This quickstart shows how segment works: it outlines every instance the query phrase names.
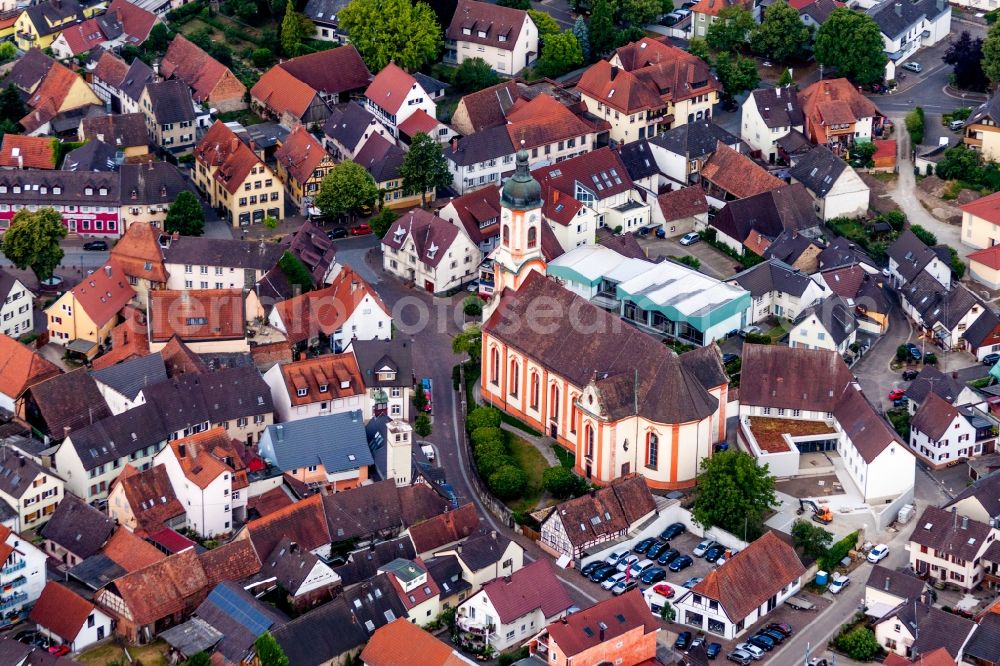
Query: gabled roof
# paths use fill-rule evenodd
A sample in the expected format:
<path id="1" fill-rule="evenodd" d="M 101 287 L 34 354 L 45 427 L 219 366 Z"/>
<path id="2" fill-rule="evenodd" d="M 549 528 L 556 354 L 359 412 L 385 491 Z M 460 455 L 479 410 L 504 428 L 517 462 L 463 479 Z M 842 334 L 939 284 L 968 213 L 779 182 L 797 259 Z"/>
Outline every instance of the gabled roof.
<path id="1" fill-rule="evenodd" d="M 844 6 L 844 3 L 837 0 L 814 0 L 811 2 L 805 2 L 801 7 L 797 7 L 800 16 L 809 16 L 818 24 L 823 24 L 829 17 L 836 8 Z"/>
<path id="2" fill-rule="evenodd" d="M 956 660 L 976 626 L 972 620 L 963 617 L 923 603 L 909 603 L 902 605 L 879 621 L 879 623 L 892 622 L 903 624 L 914 639 L 911 649 L 913 654 L 923 656 L 912 663 L 930 666 L 945 666 L 948 662 L 939 660 L 941 656 L 930 657 L 943 647 L 948 653 L 944 656 Z"/>
<path id="3" fill-rule="evenodd" d="M 196 486 L 204 490 L 222 474 L 231 474 L 233 487 L 240 485 L 236 477 L 242 473 L 243 485 L 247 485 L 243 464 L 232 444 L 229 435 L 222 427 L 216 427 L 186 437 L 170 441 L 168 445 L 171 449 L 184 476 Z"/>
<path id="4" fill-rule="evenodd" d="M 408 137 L 413 138 L 419 133 L 434 135 L 434 130 L 442 123 L 422 109 L 417 109 L 411 115 L 398 125 L 399 132 Z"/>
<path id="5" fill-rule="evenodd" d="M 209 582 L 194 550 L 190 549 L 156 562 L 146 567 L 125 575 L 112 583 L 107 590 L 118 595 L 123 600 L 131 621 L 137 625 L 153 624 L 157 621 L 175 614 L 200 602 L 208 592 Z M 110 602 L 103 601 L 102 590 L 95 595 L 96 601 L 107 608 Z"/>
<path id="6" fill-rule="evenodd" d="M 789 128 L 803 125 L 803 115 L 800 107 L 798 95 L 789 85 L 785 87 L 769 88 L 754 90 L 750 95 L 767 128 Z"/>
<path id="7" fill-rule="evenodd" d="M 641 79 L 634 74 L 611 64 L 606 60 L 600 60 L 585 71 L 577 84 L 577 89 L 582 93 L 622 113 L 631 114 L 664 108 L 665 102 L 661 99 L 658 88 L 648 79 Z"/>
<path id="8" fill-rule="evenodd" d="M 195 158 L 207 167 L 218 167 L 212 178 L 233 195 L 237 192 L 250 173 L 251 169 L 262 164 L 257 155 L 246 145 L 223 123 L 218 120 L 205 134 L 194 150 Z"/>
<path id="9" fill-rule="evenodd" d="M 1000 662 L 1000 616 L 995 613 L 989 613 L 980 620 L 972 636 L 964 647 L 963 653 L 970 661 L 974 660 L 980 663 L 995 663 Z"/>
<path id="10" fill-rule="evenodd" d="M 82 77 L 63 65 L 57 62 L 50 67 L 41 80 L 38 86 L 25 102 L 32 111 L 20 120 L 21 125 L 30 131 L 39 127 L 53 118 L 60 112 L 86 105 L 86 101 L 81 98 L 76 98 L 72 101 L 73 107 L 65 104 L 68 96 L 75 83 L 79 82 L 83 83 Z"/>
<path id="11" fill-rule="evenodd" d="M 74 642 L 88 618 L 95 608 L 93 604 L 56 581 L 48 581 L 31 610 L 30 620 L 68 642 Z"/>
<path id="12" fill-rule="evenodd" d="M 401 165 L 405 156 L 405 151 L 380 134 L 372 134 L 354 157 L 353 161 L 363 166 L 372 176 L 376 183 L 381 183 L 399 178 Z"/>
<path id="13" fill-rule="evenodd" d="M 890 594 L 902 599 L 911 601 L 919 599 L 926 586 L 925 581 L 908 571 L 899 571 L 877 564 L 873 567 L 866 584 L 868 588 Z"/>
<path id="14" fill-rule="evenodd" d="M 500 204 L 500 186 L 490 186 L 470 192 L 452 200 L 449 205 L 454 208 L 456 214 L 466 233 L 473 242 L 478 244 L 499 235 L 500 231 L 499 221 L 501 209 Z M 502 138 L 509 141 L 505 131 Z"/>
<path id="15" fill-rule="evenodd" d="M 446 545 L 469 537 L 477 528 L 479 524 L 479 517 L 475 505 L 470 502 L 455 510 L 444 513 L 409 528 L 409 534 L 418 553 L 426 553 Z"/>
<path id="16" fill-rule="evenodd" d="M 207 364 L 185 344 L 179 338 L 173 337 L 159 352 L 163 359 L 169 378 L 176 378 L 185 374 L 202 374 L 209 371 Z"/>
<path id="17" fill-rule="evenodd" d="M 830 335 L 834 343 L 838 346 L 857 330 L 857 321 L 853 307 L 849 306 L 840 296 L 834 294 L 829 296 L 801 312 L 795 320 L 796 325 L 815 315 L 817 321 Z"/>
<path id="18" fill-rule="evenodd" d="M 968 259 L 972 262 L 978 263 L 993 270 L 1000 270 L 1000 245 L 995 245 L 990 247 L 973 252 L 968 255 Z"/>
<path id="19" fill-rule="evenodd" d="M 402 663 L 412 664 L 416 666 L 455 666 L 474 663 L 462 656 L 448 644 L 404 618 L 400 618 L 376 630 L 365 648 L 359 656 L 366 666 L 395 666 Z"/>
<path id="20" fill-rule="evenodd" d="M 914 416 L 911 423 L 911 429 L 923 433 L 933 441 L 940 440 L 956 420 L 962 417 L 957 409 L 950 402 L 931 392 L 925 400 L 921 403 Z"/>
<path id="21" fill-rule="evenodd" d="M 336 95 L 362 89 L 369 84 L 371 74 L 354 45 L 348 44 L 285 60 L 275 66 L 286 71 L 318 92 L 328 95 Z"/>
<path id="22" fill-rule="evenodd" d="M 244 338 L 246 321 L 244 294 L 242 289 L 176 290 L 157 289 L 149 292 L 148 310 L 150 337 L 151 342 L 164 343 L 175 337 L 188 342 L 211 340 L 238 340 Z"/>
<path id="23" fill-rule="evenodd" d="M 925 365 L 917 376 L 906 389 L 907 396 L 916 403 L 920 403 L 932 392 L 950 402 L 957 400 L 965 386 L 949 374 L 943 373 L 935 367 Z"/>
<path id="24" fill-rule="evenodd" d="M 475 132 L 467 136 L 455 138 L 450 145 L 444 149 L 445 158 L 460 166 L 468 166 L 495 159 L 499 159 L 515 154 L 515 149 L 507 129 L 503 124 Z"/>
<path id="25" fill-rule="evenodd" d="M 115 16 L 121 24 L 126 35 L 130 37 L 130 42 L 140 43 L 146 40 L 157 19 L 156 15 L 126 0 L 113 0 L 108 8 L 107 13 Z"/>
<path id="26" fill-rule="evenodd" d="M 101 50 L 101 53 L 93 69 L 93 77 L 102 81 L 110 85 L 115 88 L 119 88 L 124 81 L 130 65 L 110 51 Z M 125 0 L 125 4 L 130 4 Z"/>
<path id="27" fill-rule="evenodd" d="M 700 0 L 696 5 L 691 8 L 693 13 L 699 13 L 711 16 L 718 16 L 721 11 L 729 7 L 736 6 L 747 7 L 749 3 L 739 0 Z"/>
<path id="28" fill-rule="evenodd" d="M 156 77 L 151 67 L 138 58 L 135 58 L 129 67 L 124 79 L 120 87 L 123 94 L 137 103 L 141 95 L 147 84 L 154 81 Z"/>
<path id="29" fill-rule="evenodd" d="M 158 353 L 145 356 L 123 362 L 104 369 L 92 371 L 91 375 L 96 381 L 113 389 L 130 400 L 134 400 L 140 391 L 145 387 L 167 380 L 167 374 L 162 358 Z"/>
<path id="30" fill-rule="evenodd" d="M 113 485 L 121 484 L 126 499 L 137 522 L 137 527 L 147 532 L 153 532 L 161 528 L 166 521 L 185 514 L 185 510 L 176 496 L 166 471 L 166 467 L 161 464 L 152 466 L 148 469 L 139 471 L 127 463 Z"/>
<path id="31" fill-rule="evenodd" d="M 659 92 L 661 98 L 675 103 L 679 101 L 715 91 L 721 91 L 721 86 L 706 62 L 682 49 L 667 43 L 665 38 L 655 39 L 646 37 L 638 41 L 626 45 L 617 49 L 611 61 L 645 81 Z"/>
<path id="32" fill-rule="evenodd" d="M 168 264 L 185 264 L 254 269 L 260 271 L 267 271 L 277 266 L 285 248 L 280 244 L 268 242 L 258 242 L 242 240 L 184 236 L 174 235 L 162 250 L 164 261 Z"/>
<path id="33" fill-rule="evenodd" d="M 692 589 L 692 593 L 702 595 L 718 602 L 732 622 L 739 622 L 770 598 L 805 574 L 805 569 L 792 547 L 772 531 L 768 532 L 725 562 L 727 566 L 714 568 Z"/>
<path id="34" fill-rule="evenodd" d="M 257 638 L 266 631 L 273 630 L 287 622 L 287 618 L 268 604 L 260 601 L 236 583 L 226 581 L 215 586 L 195 612 L 196 616 L 217 630 L 222 636 L 221 641 L 215 646 L 215 650 L 232 663 L 239 663 L 244 660 Z"/>
<path id="35" fill-rule="evenodd" d="M 274 549 L 263 561 L 262 567 L 263 575 L 274 578 L 289 594 L 295 595 L 301 586 L 308 578 L 317 564 L 321 563 L 320 559 L 314 554 L 302 548 L 296 543 L 286 536 L 276 545 Z M 331 584 L 336 580 L 331 577 Z"/>
<path id="36" fill-rule="evenodd" d="M 146 85 L 146 92 L 149 96 L 152 114 L 158 124 L 166 124 L 195 121 L 196 117 L 191 92 L 186 83 L 180 80 L 154 81 Z"/>
<path id="37" fill-rule="evenodd" d="M 876 106 L 859 92 L 845 77 L 837 79 L 825 79 L 812 84 L 800 93 L 800 101 L 807 123 L 806 132 L 815 143 L 825 143 L 827 139 L 825 126 L 833 124 L 851 124 L 866 118 L 882 115 Z"/>
<path id="38" fill-rule="evenodd" d="M 618 153 L 605 146 L 555 164 L 535 169 L 531 174 L 542 186 L 544 195 L 548 189 L 557 189 L 568 198 L 574 198 L 578 187 L 582 187 L 593 193 L 597 200 L 602 200 L 634 189 L 635 187 Z"/>
<path id="39" fill-rule="evenodd" d="M 743 366 L 748 374 L 756 379 L 741 387 L 741 402 L 753 406 L 792 409 L 809 409 L 817 411 L 832 412 L 847 386 L 852 380 L 852 375 L 843 360 L 835 351 L 748 344 L 743 345 Z"/>
<path id="40" fill-rule="evenodd" d="M 348 4 L 347 0 L 308 0 L 303 12 L 306 16 L 315 22 L 325 25 L 337 25 L 337 14 Z"/>
<path id="41" fill-rule="evenodd" d="M 322 284 L 336 262 L 336 246 L 324 231 L 311 222 L 307 220 L 295 231 L 282 239 L 281 246 L 287 249 L 310 270 L 314 285 Z"/>
<path id="42" fill-rule="evenodd" d="M 292 407 L 316 402 L 340 399 L 363 394 L 365 387 L 356 359 L 352 353 L 335 353 L 304 359 L 281 365 L 280 371 Z M 301 390 L 306 391 L 305 395 L 298 395 Z"/>
<path id="43" fill-rule="evenodd" d="M 317 495 L 312 496 L 262 517 L 248 522 L 246 526 L 247 534 L 259 556 L 266 557 L 284 537 L 288 536 L 303 547 L 310 551 L 330 544 L 331 540 L 324 511 L 324 497 Z M 348 494 L 354 490 L 328 496 L 333 497 Z"/>
<path id="44" fill-rule="evenodd" d="M 573 602 L 560 579 L 556 575 L 548 558 L 542 558 L 527 565 L 509 576 L 497 578 L 483 585 L 481 592 L 487 596 L 496 611 L 501 623 L 509 624 L 536 610 L 540 610 L 544 618 L 551 618 L 565 611 L 572 606 Z"/>
<path id="45" fill-rule="evenodd" d="M 240 581 L 248 579 L 259 573 L 261 569 L 261 562 L 252 543 L 244 539 L 231 542 L 203 552 L 198 555 L 198 560 L 204 570 L 209 586 L 213 587 L 224 581 Z"/>
<path id="46" fill-rule="evenodd" d="M 981 347 L 987 345 L 1000 344 L 1000 316 L 987 308 L 968 328 L 962 336 L 965 339 L 975 348 Z"/>
<path id="47" fill-rule="evenodd" d="M 253 99 L 259 100 L 270 110 L 280 115 L 286 113 L 297 119 L 302 119 L 308 111 L 311 105 L 319 99 L 319 92 L 286 70 L 276 65 L 263 75 L 251 89 L 250 93 Z"/>
<path id="48" fill-rule="evenodd" d="M 468 42 L 510 51 L 515 49 L 525 21 L 529 20 L 527 11 L 474 0 L 460 0 L 456 8 L 449 26 L 446 31 L 446 38 L 458 42 Z"/>
<path id="49" fill-rule="evenodd" d="M 557 504 L 547 520 L 558 516 L 570 542 L 578 548 L 605 535 L 614 535 L 627 531 L 631 525 L 655 509 L 655 502 L 642 476 L 635 476 L 616 480 L 594 492 Z"/>
<path id="50" fill-rule="evenodd" d="M 701 168 L 701 177 L 738 198 L 749 197 L 787 186 L 784 182 L 775 177 L 747 157 L 720 142 L 712 155 Z"/>
<path id="51" fill-rule="evenodd" d="M 273 455 L 272 463 L 284 472 L 311 466 L 322 465 L 325 472 L 329 475 L 365 468 L 375 463 L 368 445 L 361 412 L 353 411 L 317 416 L 268 426 Z"/>
<path id="52" fill-rule="evenodd" d="M 50 1 L 29 6 L 25 10 L 39 36 L 45 36 L 60 32 L 66 24 L 71 24 L 75 21 L 82 21 L 86 18 L 81 5 L 77 0 L 48 0 Z"/>
<path id="53" fill-rule="evenodd" d="M 750 292 L 755 299 L 773 291 L 789 294 L 800 298 L 813 282 L 810 276 L 776 259 L 772 259 L 761 263 L 736 275 L 731 279 Z"/>
<path id="54" fill-rule="evenodd" d="M 906 2 L 897 2 L 893 0 L 884 0 L 867 10 L 868 15 L 874 20 L 884 35 L 892 39 L 902 36 L 911 28 L 922 21 L 932 21 L 945 12 L 950 10 L 948 3 L 941 3 L 937 0 L 910 0 Z"/>
<path id="55" fill-rule="evenodd" d="M 421 208 L 414 208 L 396 220 L 382 239 L 383 244 L 398 250 L 404 246 L 408 238 L 412 238 L 418 261 L 431 267 L 437 267 L 447 255 L 453 243 L 458 236 L 458 230 L 456 226 Z"/>
<path id="56" fill-rule="evenodd" d="M 621 159 L 633 181 L 645 178 L 657 178 L 659 174 L 659 169 L 650 148 L 647 140 L 639 140 L 620 145 L 618 151 Z"/>
<path id="57" fill-rule="evenodd" d="M 334 108 L 325 123 L 323 129 L 326 136 L 344 146 L 354 149 L 375 122 L 379 121 L 361 104 L 351 102 Z"/>
<path id="58" fill-rule="evenodd" d="M 147 146 L 149 142 L 144 113 L 138 113 L 104 115 L 85 118 L 80 125 L 84 137 L 88 139 L 95 138 L 108 144 L 119 150 L 132 147 Z"/>
<path id="59" fill-rule="evenodd" d="M 303 125 L 298 125 L 288 136 L 285 141 L 275 153 L 275 160 L 285 167 L 286 171 L 299 183 L 304 185 L 313 175 L 315 170 L 328 155 L 318 140 L 309 133 Z"/>
<path id="60" fill-rule="evenodd" d="M 507 114 L 517 101 L 522 98 L 517 82 L 510 80 L 463 96 L 459 103 L 459 108 L 464 109 L 472 130 L 472 135 L 492 127 L 501 127 L 507 124 Z"/>
<path id="61" fill-rule="evenodd" d="M 29 419 L 37 426 L 43 425 L 49 436 L 56 439 L 61 439 L 69 432 L 75 432 L 112 415 L 94 381 L 85 370 L 82 368 L 71 372 L 52 376 L 29 387 L 31 398 L 43 424 L 36 424 L 31 416 L 29 407 Z"/>
<path id="62" fill-rule="evenodd" d="M 28 347 L 5 335 L 0 335 L 0 393 L 11 398 L 17 398 L 30 386 L 51 377 L 61 374 L 62 370 L 50 361 Z"/>
<path id="63" fill-rule="evenodd" d="M 195 99 L 199 101 L 207 100 L 224 77 L 229 77 L 238 87 L 243 87 L 230 70 L 179 33 L 174 38 L 162 59 L 161 70 L 166 78 L 177 77 L 193 89 Z M 238 96 L 242 99 L 242 92 Z"/>
<path id="64" fill-rule="evenodd" d="M 365 97 L 379 107 L 391 114 L 395 115 L 400 109 L 411 89 L 419 85 L 413 77 L 393 62 L 389 62 L 372 80 L 365 92 Z"/>
<path id="65" fill-rule="evenodd" d="M 102 326 L 115 318 L 118 314 L 131 300 L 135 294 L 120 266 L 111 261 L 86 277 L 71 290 L 77 305 L 82 308 L 97 326 Z"/>
<path id="66" fill-rule="evenodd" d="M 13 66 L 5 79 L 5 83 L 12 84 L 26 92 L 33 91 L 50 69 L 56 63 L 55 59 L 45 54 L 41 49 L 35 47 L 30 49 L 20 58 L 15 61 Z"/>
<path id="67" fill-rule="evenodd" d="M 787 185 L 782 186 L 756 195 L 727 202 L 711 223 L 714 228 L 743 243 L 755 231 L 765 238 L 772 239 L 787 231 L 801 231 L 818 225 L 811 197 L 801 184 Z"/>
<path id="68" fill-rule="evenodd" d="M 71 493 L 67 493 L 47 523 L 42 527 L 41 534 L 44 538 L 57 544 L 81 559 L 85 559 L 99 552 L 115 530 L 115 521 Z"/>
<path id="69" fill-rule="evenodd" d="M 354 313 L 366 296 L 370 296 L 376 307 L 388 313 L 388 309 L 372 288 L 356 273 L 345 265 L 340 271 L 329 286 L 311 291 L 275 304 L 273 312 L 277 313 L 284 326 L 286 337 L 293 343 L 299 342 L 317 334 L 332 335 Z"/>
<path id="70" fill-rule="evenodd" d="M 889 247 L 887 251 L 890 259 L 894 260 L 897 265 L 896 270 L 906 282 L 914 280 L 937 256 L 933 250 L 922 242 L 908 227 L 899 236 Z"/>
<path id="71" fill-rule="evenodd" d="M 969 519 L 952 511 L 928 505 L 917 521 L 910 537 L 911 543 L 932 548 L 941 557 L 953 557 L 971 562 L 981 553 L 992 538 L 991 528 L 988 524 Z"/>
<path id="72" fill-rule="evenodd" d="M 334 569 L 341 578 L 342 584 L 345 588 L 373 578 L 382 566 L 398 558 L 413 560 L 417 555 L 410 537 L 405 535 L 392 540 L 379 542 L 372 547 L 354 551 L 348 555 L 346 563 Z"/>
<path id="73" fill-rule="evenodd" d="M 960 207 L 962 211 L 991 223 L 1000 225 L 1000 192 L 996 192 L 963 205 Z M 1000 93 L 993 98 L 1000 101 Z"/>
<path id="74" fill-rule="evenodd" d="M 110 13 L 98 18 L 92 18 L 71 25 L 63 30 L 60 34 L 65 41 L 71 55 L 77 55 L 89 51 L 97 46 L 121 35 L 122 31 L 121 25 Z"/>
<path id="75" fill-rule="evenodd" d="M 967 314 L 977 308 L 981 311 L 986 309 L 986 305 L 960 282 L 948 291 L 938 281 L 925 271 L 921 271 L 915 279 L 905 285 L 901 291 L 903 297 L 912 307 L 929 328 L 939 324 L 950 331 L 960 324 Z"/>
<path id="76" fill-rule="evenodd" d="M 801 157 L 790 170 L 790 175 L 802 183 L 819 198 L 825 197 L 833 187 L 844 171 L 850 168 L 844 160 L 834 154 L 830 149 L 823 145 L 818 145 Z"/>
<path id="77" fill-rule="evenodd" d="M 562 140 L 592 133 L 594 129 L 550 95 L 543 93 L 533 99 L 510 110 L 507 117 L 508 121 L 507 130 L 512 144 L 530 149 L 536 148 Z"/>
<path id="78" fill-rule="evenodd" d="M 2 146 L 0 144 L 0 167 L 26 169 L 54 169 L 59 165 L 55 165 L 55 146 L 59 141 L 50 137 L 34 137 L 8 133 L 3 136 Z"/>
<path id="79" fill-rule="evenodd" d="M 570 658 L 603 644 L 616 643 L 621 636 L 639 629 L 644 636 L 658 632 L 658 624 L 651 614 L 641 592 L 637 589 L 618 596 L 603 600 L 590 607 L 570 615 L 564 620 L 549 624 L 546 630 L 562 655 Z"/>
<path id="80" fill-rule="evenodd" d="M 62 169 L 68 171 L 116 171 L 118 167 L 117 159 L 118 153 L 115 148 L 99 140 L 94 139 L 87 142 L 82 146 L 67 153 L 63 160 Z"/>

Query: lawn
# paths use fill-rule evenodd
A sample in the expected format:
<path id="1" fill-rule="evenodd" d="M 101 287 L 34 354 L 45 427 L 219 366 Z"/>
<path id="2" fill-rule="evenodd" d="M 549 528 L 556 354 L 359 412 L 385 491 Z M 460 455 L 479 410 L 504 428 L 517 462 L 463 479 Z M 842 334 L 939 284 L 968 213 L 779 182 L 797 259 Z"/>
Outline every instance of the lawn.
<path id="1" fill-rule="evenodd" d="M 89 666 L 103 666 L 119 661 L 130 663 L 121 647 L 112 643 L 105 643 L 76 657 L 77 662 Z M 167 644 L 162 641 L 157 641 L 148 645 L 129 647 L 129 653 L 132 658 L 132 663 L 141 662 L 145 666 L 167 666 L 166 655 L 168 649 Z"/>
<path id="2" fill-rule="evenodd" d="M 772 328 L 764 331 L 760 334 L 770 338 L 773 345 L 776 344 L 787 334 L 791 327 L 786 327 L 785 322 L 782 321 Z"/>
<path id="3" fill-rule="evenodd" d="M 551 447 L 554 453 L 559 460 L 562 466 L 571 469 L 575 466 L 575 455 L 560 445 L 558 444 L 552 444 Z"/>
<path id="4" fill-rule="evenodd" d="M 508 503 L 513 510 L 525 513 L 535 509 L 543 490 L 542 485 L 542 473 L 550 466 L 538 449 L 530 443 L 515 435 L 505 431 L 507 448 L 509 453 L 515 464 L 527 474 L 528 478 L 527 488 L 521 497 Z"/>

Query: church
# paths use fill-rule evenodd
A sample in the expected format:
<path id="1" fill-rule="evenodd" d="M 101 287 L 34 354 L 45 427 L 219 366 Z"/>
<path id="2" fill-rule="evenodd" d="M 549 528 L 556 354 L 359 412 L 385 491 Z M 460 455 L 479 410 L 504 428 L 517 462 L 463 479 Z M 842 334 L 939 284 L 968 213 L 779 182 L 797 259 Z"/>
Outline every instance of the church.
<path id="1" fill-rule="evenodd" d="M 651 487 L 665 489 L 693 487 L 701 460 L 711 455 L 714 443 L 725 439 L 728 381 L 717 346 L 711 345 L 678 355 L 657 339 L 573 293 L 545 274 L 546 263 L 539 243 L 543 226 L 541 186 L 529 172 L 527 152 L 520 150 L 514 175 L 502 187 L 500 244 L 491 253 L 496 288 L 484 312 L 481 379 L 482 400 L 544 432 L 576 455 L 575 472 L 599 486 L 634 472 L 643 475 Z"/>

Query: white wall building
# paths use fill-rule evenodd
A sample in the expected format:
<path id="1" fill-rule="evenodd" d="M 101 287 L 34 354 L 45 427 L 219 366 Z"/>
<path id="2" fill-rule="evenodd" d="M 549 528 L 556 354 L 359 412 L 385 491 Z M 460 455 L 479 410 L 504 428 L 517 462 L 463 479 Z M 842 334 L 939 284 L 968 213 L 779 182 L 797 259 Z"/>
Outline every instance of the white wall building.
<path id="1" fill-rule="evenodd" d="M 951 6 L 944 0 L 913 0 L 906 2 L 895 0 L 883 0 L 866 12 L 873 18 L 880 28 L 888 61 L 885 68 L 885 80 L 894 80 L 897 76 L 897 69 L 915 54 L 920 47 L 928 47 L 947 37 L 951 31 Z"/>
<path id="2" fill-rule="evenodd" d="M 9 337 L 16 339 L 30 333 L 33 329 L 33 314 L 32 307 L 34 295 L 21 281 L 4 271 L 0 271 L 0 297 L 2 301 L 0 308 L 0 332 Z"/>
<path id="3" fill-rule="evenodd" d="M 417 287 L 434 294 L 442 294 L 458 288 L 477 277 L 482 254 L 478 246 L 456 226 L 421 208 L 416 208 L 408 212 L 394 222 L 382 240 L 384 269 L 405 281 L 410 281 Z"/>
<path id="4" fill-rule="evenodd" d="M 526 11 L 473 0 L 463 0 L 457 7 L 446 33 L 445 61 L 460 64 L 469 58 L 481 58 L 495 71 L 503 75 L 514 75 L 530 65 L 539 57 L 539 40 L 538 29 Z"/>
<path id="5" fill-rule="evenodd" d="M 761 154 L 762 159 L 773 163 L 778 155 L 776 142 L 794 130 L 802 132 L 804 121 L 797 94 L 791 87 L 755 90 L 747 97 L 742 106 L 740 138 Z"/>
<path id="6" fill-rule="evenodd" d="M 376 75 L 365 92 L 366 108 L 395 138 L 399 137 L 398 127 L 416 111 L 421 110 L 432 118 L 436 118 L 436 105 L 431 95 L 425 91 L 415 78 L 391 62 Z"/>
<path id="7" fill-rule="evenodd" d="M 0 526 L 0 554 L 2 561 L 0 572 L 0 613 L 4 619 L 16 617 L 39 598 L 46 583 L 46 572 L 47 554 L 5 526 Z"/>
<path id="8" fill-rule="evenodd" d="M 91 603 L 57 582 L 51 580 L 45 586 L 37 602 L 31 612 L 30 618 L 37 626 L 41 634 L 49 638 L 53 645 L 65 644 L 74 652 L 80 652 L 95 643 L 111 636 L 112 630 L 112 618 Z"/>

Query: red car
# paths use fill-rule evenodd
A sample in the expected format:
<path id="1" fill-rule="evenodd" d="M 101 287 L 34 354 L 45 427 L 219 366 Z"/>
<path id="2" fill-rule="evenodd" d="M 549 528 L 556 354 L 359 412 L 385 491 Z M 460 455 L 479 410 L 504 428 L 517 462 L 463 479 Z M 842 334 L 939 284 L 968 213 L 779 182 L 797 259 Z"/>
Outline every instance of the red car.
<path id="1" fill-rule="evenodd" d="M 897 400 L 901 398 L 905 395 L 905 390 L 900 388 L 892 390 L 887 396 L 889 400 L 893 401 Z"/>
<path id="2" fill-rule="evenodd" d="M 371 227 L 367 224 L 360 224 L 350 229 L 350 235 L 355 236 L 366 235 L 372 233 Z"/>
<path id="3" fill-rule="evenodd" d="M 53 655 L 59 657 L 64 656 L 70 653 L 70 649 L 68 645 L 56 645 L 48 648 L 48 652 Z"/>
<path id="4" fill-rule="evenodd" d="M 663 583 L 659 583 L 653 588 L 656 593 L 661 595 L 667 598 L 671 598 L 675 595 L 675 591 L 669 584 Z"/>

